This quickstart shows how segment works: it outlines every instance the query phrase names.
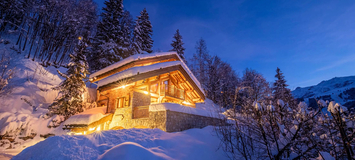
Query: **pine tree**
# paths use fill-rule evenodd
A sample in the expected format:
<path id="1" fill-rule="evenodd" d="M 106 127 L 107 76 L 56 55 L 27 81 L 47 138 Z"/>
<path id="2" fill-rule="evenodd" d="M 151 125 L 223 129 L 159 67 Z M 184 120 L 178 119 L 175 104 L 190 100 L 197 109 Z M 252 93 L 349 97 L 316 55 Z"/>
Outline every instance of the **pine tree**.
<path id="1" fill-rule="evenodd" d="M 83 111 L 84 107 L 83 102 L 83 98 L 82 96 L 86 89 L 86 86 L 84 81 L 89 73 L 88 70 L 88 64 L 85 57 L 84 52 L 86 48 L 86 44 L 80 41 L 76 47 L 74 53 L 70 54 L 70 60 L 66 74 L 62 73 L 58 70 L 58 73 L 66 79 L 57 87 L 53 89 L 58 90 L 60 97 L 58 98 L 49 106 L 50 114 L 54 114 L 63 115 L 66 119 L 73 115 Z"/>
<path id="2" fill-rule="evenodd" d="M 133 35 L 134 35 L 133 40 L 133 50 L 135 54 L 141 54 L 144 52 L 152 53 L 152 49 L 153 41 L 151 35 L 152 37 L 152 27 L 151 23 L 149 19 L 149 16 L 145 8 L 144 10 L 140 12 L 140 16 L 137 17 L 136 23 Z"/>
<path id="3" fill-rule="evenodd" d="M 291 93 L 291 90 L 287 88 L 288 84 L 287 86 L 286 81 L 283 75 L 283 74 L 279 68 L 278 67 L 276 71 L 277 73 L 275 76 L 276 80 L 273 84 L 272 90 L 274 102 L 277 102 L 278 100 L 282 100 L 286 102 L 287 103 L 296 103 Z"/>
<path id="4" fill-rule="evenodd" d="M 173 39 L 174 37 L 174 39 L 172 43 L 171 42 L 171 46 L 174 48 L 170 51 L 176 51 L 182 60 L 186 63 L 185 57 L 184 56 L 184 52 L 185 48 L 183 46 L 184 43 L 182 41 L 182 36 L 180 34 L 178 29 L 177 29 L 175 34 L 174 35 Z"/>
<path id="5" fill-rule="evenodd" d="M 133 34 L 134 28 L 134 22 L 132 17 L 129 11 L 124 11 L 121 23 L 122 38 L 123 44 L 122 46 L 124 50 L 123 53 L 124 58 L 129 57 L 127 56 L 133 55 L 131 47 Z"/>
<path id="6" fill-rule="evenodd" d="M 109 0 L 105 2 L 106 7 L 104 7 L 101 15 L 102 19 L 97 26 L 97 31 L 96 36 L 93 43 L 93 54 L 89 57 L 89 61 L 92 67 L 90 71 L 95 71 L 103 68 L 107 66 L 124 58 L 123 53 L 123 42 L 121 26 L 120 22 L 122 18 L 123 14 L 123 0 Z"/>

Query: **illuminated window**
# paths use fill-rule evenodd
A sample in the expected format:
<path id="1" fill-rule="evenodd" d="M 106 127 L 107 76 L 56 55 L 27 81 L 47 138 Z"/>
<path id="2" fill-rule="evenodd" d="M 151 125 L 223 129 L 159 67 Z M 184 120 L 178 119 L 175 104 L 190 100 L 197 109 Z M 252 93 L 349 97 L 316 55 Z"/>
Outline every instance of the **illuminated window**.
<path id="1" fill-rule="evenodd" d="M 116 103 L 115 107 L 118 108 L 129 107 L 130 103 L 129 105 L 129 95 L 128 95 L 124 97 L 120 97 L 116 99 Z"/>
<path id="2" fill-rule="evenodd" d="M 153 93 L 157 93 L 158 89 L 158 83 L 151 85 L 150 88 L 150 92 Z"/>

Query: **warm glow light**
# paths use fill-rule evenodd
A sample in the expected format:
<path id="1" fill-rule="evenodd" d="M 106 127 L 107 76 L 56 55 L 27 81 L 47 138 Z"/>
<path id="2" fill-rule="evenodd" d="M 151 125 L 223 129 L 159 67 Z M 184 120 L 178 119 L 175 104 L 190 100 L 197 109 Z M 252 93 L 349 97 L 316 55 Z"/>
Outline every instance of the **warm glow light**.
<path id="1" fill-rule="evenodd" d="M 89 131 L 91 131 L 95 130 L 95 127 L 91 128 L 89 128 Z"/>
<path id="2" fill-rule="evenodd" d="M 100 126 L 98 126 L 96 130 L 96 131 L 100 131 Z"/>
<path id="3" fill-rule="evenodd" d="M 131 84 L 123 85 L 119 87 L 115 88 L 116 89 L 121 89 L 122 88 L 123 89 L 129 86 L 135 84 L 133 83 Z"/>
<path id="4" fill-rule="evenodd" d="M 148 94 L 150 92 L 144 91 L 143 92 L 143 93 Z"/>
<path id="5" fill-rule="evenodd" d="M 78 40 L 82 40 L 82 37 L 80 36 L 79 35 Z"/>
<path id="6" fill-rule="evenodd" d="M 79 133 L 75 133 L 75 135 L 82 135 L 82 133 L 80 131 Z"/>
<path id="7" fill-rule="evenodd" d="M 184 101 L 181 103 L 188 105 L 193 105 L 191 103 Z"/>

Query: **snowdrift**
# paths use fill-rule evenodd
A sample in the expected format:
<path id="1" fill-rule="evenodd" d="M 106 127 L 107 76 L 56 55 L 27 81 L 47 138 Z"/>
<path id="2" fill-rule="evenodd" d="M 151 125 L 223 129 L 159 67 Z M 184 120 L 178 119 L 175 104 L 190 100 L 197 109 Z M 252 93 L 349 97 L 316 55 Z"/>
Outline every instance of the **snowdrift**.
<path id="1" fill-rule="evenodd" d="M 76 159 L 80 160 L 101 159 L 127 159 L 131 160 L 138 159 L 182 159 L 186 160 L 193 159 L 201 159 L 210 160 L 220 159 L 218 160 L 228 159 L 222 150 L 218 149 L 220 141 L 215 135 L 214 137 L 213 127 L 210 126 L 203 129 L 192 129 L 181 132 L 172 133 L 168 133 L 158 129 L 135 129 L 113 130 L 98 132 L 89 135 L 69 136 L 67 135 L 51 137 L 33 146 L 27 148 L 13 158 L 14 160 L 21 159 L 30 159 L 34 160 L 39 159 Z"/>

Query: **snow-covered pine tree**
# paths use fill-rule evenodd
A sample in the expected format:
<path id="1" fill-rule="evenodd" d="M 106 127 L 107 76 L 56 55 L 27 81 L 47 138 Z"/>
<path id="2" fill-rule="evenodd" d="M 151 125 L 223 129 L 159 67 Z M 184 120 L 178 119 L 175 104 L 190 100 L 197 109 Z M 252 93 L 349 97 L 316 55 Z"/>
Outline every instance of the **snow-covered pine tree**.
<path id="1" fill-rule="evenodd" d="M 277 78 L 273 84 L 272 88 L 273 98 L 273 99 L 275 103 L 279 100 L 282 100 L 286 102 L 287 103 L 291 103 L 296 104 L 296 102 L 294 98 L 291 93 L 291 90 L 287 88 L 288 84 L 287 86 L 286 81 L 283 74 L 280 69 L 280 68 L 277 67 L 275 78 Z"/>
<path id="2" fill-rule="evenodd" d="M 129 11 L 124 11 L 121 23 L 122 39 L 123 56 L 126 57 L 133 55 L 131 47 L 132 43 L 132 40 L 134 28 L 134 22 L 132 17 Z"/>
<path id="3" fill-rule="evenodd" d="M 123 55 L 123 40 L 121 26 L 120 22 L 122 18 L 123 14 L 123 0 L 109 0 L 104 2 L 105 6 L 101 14 L 102 20 L 98 23 L 96 36 L 93 41 L 93 48 L 92 46 L 93 52 L 89 58 L 89 62 L 91 67 L 93 67 L 89 69 L 92 71 L 98 70 L 120 60 L 124 57 Z"/>
<path id="4" fill-rule="evenodd" d="M 145 52 L 152 53 L 152 49 L 153 41 L 151 35 L 152 37 L 152 31 L 153 33 L 151 22 L 150 22 L 148 13 L 144 7 L 143 11 L 140 12 L 140 16 L 138 16 L 136 21 L 135 28 L 133 34 L 133 48 L 134 54 L 141 54 Z"/>
<path id="5" fill-rule="evenodd" d="M 85 57 L 84 52 L 86 48 L 86 44 L 79 40 L 79 44 L 76 47 L 74 53 L 70 54 L 70 61 L 68 65 L 68 69 L 66 73 L 61 73 L 58 69 L 58 73 L 66 79 L 57 87 L 53 89 L 59 90 L 59 96 L 49 107 L 49 114 L 52 115 L 54 114 L 63 115 L 66 119 L 73 115 L 83 111 L 84 107 L 83 100 L 82 96 L 86 89 L 85 81 L 83 81 L 87 78 L 88 70 L 88 64 Z"/>
<path id="6" fill-rule="evenodd" d="M 186 63 L 185 57 L 184 56 L 184 52 L 185 48 L 183 46 L 182 36 L 180 34 L 179 29 L 177 29 L 176 32 L 173 37 L 174 39 L 171 44 L 171 46 L 174 48 L 170 51 L 176 51 L 177 53 L 184 62 Z"/>

